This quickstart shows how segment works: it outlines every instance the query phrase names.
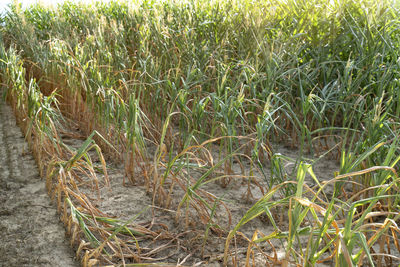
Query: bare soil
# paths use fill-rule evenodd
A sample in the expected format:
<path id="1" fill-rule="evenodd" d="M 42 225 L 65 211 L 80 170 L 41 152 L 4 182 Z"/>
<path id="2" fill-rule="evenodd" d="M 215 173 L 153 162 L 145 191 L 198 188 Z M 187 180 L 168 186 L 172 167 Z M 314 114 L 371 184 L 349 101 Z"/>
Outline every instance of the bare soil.
<path id="1" fill-rule="evenodd" d="M 74 253 L 65 236 L 65 231 L 58 217 L 56 209 L 46 192 L 44 182 L 39 176 L 36 164 L 29 150 L 22 134 L 15 121 L 11 108 L 0 99 L 0 241 L 0 266 L 60 266 L 67 267 L 78 266 Z"/>

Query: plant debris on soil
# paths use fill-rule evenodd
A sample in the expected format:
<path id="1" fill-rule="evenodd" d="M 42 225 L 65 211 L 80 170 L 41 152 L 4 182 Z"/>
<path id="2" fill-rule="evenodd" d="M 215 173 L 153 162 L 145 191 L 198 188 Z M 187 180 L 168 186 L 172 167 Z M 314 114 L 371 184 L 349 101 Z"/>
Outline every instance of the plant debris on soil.
<path id="1" fill-rule="evenodd" d="M 267 1 L 237 0 L 139 1 L 82 3 L 66 2 L 57 6 L 32 5 L 26 8 L 14 4 L 0 19 L 0 80 L 4 98 L 13 112 L 32 154 L 28 153 L 17 130 L 10 126 L 10 109 L 3 105 L 1 131 L 1 205 L 1 236 L 15 245 L 2 245 L 1 250 L 10 264 L 25 264 L 64 263 L 50 256 L 44 257 L 40 255 L 51 243 L 55 254 L 69 258 L 68 244 L 73 247 L 77 260 L 83 266 L 314 266 L 397 266 L 400 262 L 400 179 L 398 175 L 400 164 L 400 49 L 400 10 L 394 1 L 351 0 Z M 43 224 L 58 217 L 63 224 L 67 240 L 62 239 L 64 231 Z M 56 207 L 57 213 L 45 199 L 45 189 Z M 39 252 L 37 256 L 26 257 L 20 250 Z"/>

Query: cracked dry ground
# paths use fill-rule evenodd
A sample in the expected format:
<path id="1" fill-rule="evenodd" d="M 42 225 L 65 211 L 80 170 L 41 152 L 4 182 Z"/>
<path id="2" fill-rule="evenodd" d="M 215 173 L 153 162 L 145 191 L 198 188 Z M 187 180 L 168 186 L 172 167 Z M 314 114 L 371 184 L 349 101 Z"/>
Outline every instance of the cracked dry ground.
<path id="1" fill-rule="evenodd" d="M 15 121 L 11 108 L 0 99 L 0 267 L 11 266 L 79 266 L 74 257 L 74 253 L 65 237 L 65 232 L 56 212 L 56 208 L 46 193 L 44 181 L 40 179 L 35 161 L 28 149 L 23 136 Z"/>

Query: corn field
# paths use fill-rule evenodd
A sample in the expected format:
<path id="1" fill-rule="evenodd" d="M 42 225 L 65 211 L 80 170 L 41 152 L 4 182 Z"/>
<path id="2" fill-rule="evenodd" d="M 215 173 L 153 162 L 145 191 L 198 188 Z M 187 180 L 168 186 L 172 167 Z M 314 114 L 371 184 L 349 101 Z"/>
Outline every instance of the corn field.
<path id="1" fill-rule="evenodd" d="M 0 17 L 0 79 L 6 101 L 11 106 L 33 154 L 49 195 L 57 207 L 70 241 L 82 266 L 399 266 L 400 181 L 398 175 L 400 152 L 400 8 L 395 1 L 349 0 L 268 0 L 264 1 L 242 0 L 168 0 L 164 1 L 138 0 L 86 4 L 67 1 L 54 7 L 33 5 L 23 9 L 17 3 Z"/>

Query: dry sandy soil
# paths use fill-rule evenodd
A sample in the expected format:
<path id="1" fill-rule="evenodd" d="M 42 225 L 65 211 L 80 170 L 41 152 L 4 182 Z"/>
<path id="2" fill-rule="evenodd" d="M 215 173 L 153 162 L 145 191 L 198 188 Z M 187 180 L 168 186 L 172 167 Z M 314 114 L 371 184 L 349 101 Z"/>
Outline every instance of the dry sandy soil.
<path id="1" fill-rule="evenodd" d="M 0 99 L 0 241 L 0 267 L 19 266 L 61 266 L 66 267 L 78 265 L 74 258 L 74 253 L 65 237 L 65 232 L 56 212 L 56 208 L 46 193 L 44 181 L 40 179 L 35 161 L 29 152 L 23 136 L 15 121 L 12 110 Z"/>

